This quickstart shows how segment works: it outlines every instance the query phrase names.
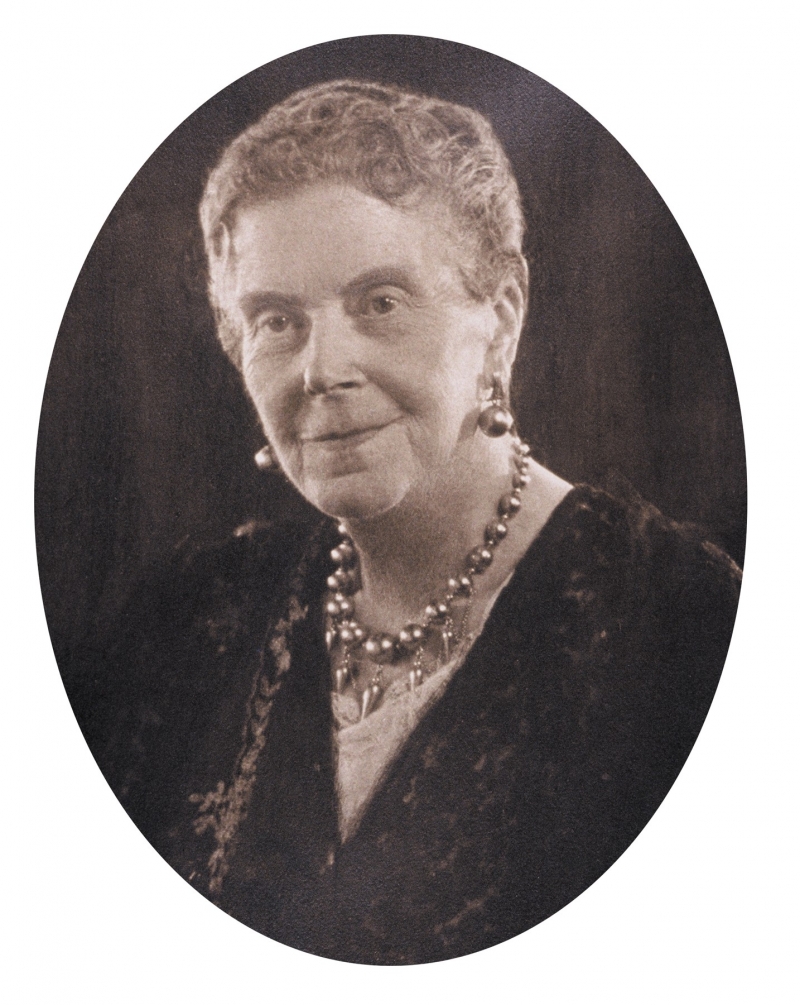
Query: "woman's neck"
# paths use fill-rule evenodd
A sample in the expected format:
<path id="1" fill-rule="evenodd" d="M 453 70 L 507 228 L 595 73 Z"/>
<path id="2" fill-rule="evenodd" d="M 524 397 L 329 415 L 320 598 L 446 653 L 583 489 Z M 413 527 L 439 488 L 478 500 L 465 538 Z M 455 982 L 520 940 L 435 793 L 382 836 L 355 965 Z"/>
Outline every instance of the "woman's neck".
<path id="1" fill-rule="evenodd" d="M 483 542 L 485 525 L 496 516 L 498 500 L 510 490 L 513 466 L 510 436 L 494 441 L 480 436 L 427 486 L 405 499 L 400 505 L 376 518 L 347 524 L 359 555 L 361 588 L 356 600 L 359 620 L 373 630 L 395 633 L 410 621 L 418 620 L 427 602 L 443 597 L 447 578 L 462 572 L 467 554 Z M 510 522 L 508 538 L 497 547 L 493 564 L 476 585 L 476 601 L 481 593 L 496 590 L 507 578 L 569 486 L 534 463 L 531 484 L 524 492 L 522 511 Z"/>

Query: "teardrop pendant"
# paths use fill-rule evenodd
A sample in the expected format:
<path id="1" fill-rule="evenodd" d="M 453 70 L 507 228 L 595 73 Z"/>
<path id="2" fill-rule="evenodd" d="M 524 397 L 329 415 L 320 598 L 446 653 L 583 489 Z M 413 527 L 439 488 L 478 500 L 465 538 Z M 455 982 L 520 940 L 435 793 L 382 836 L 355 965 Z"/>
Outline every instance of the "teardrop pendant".
<path id="1" fill-rule="evenodd" d="M 380 695 L 381 689 L 377 683 L 374 682 L 362 692 L 362 697 L 361 720 L 363 721 L 366 717 L 374 708 Z"/>
<path id="2" fill-rule="evenodd" d="M 450 648 L 451 636 L 452 634 L 449 627 L 445 627 L 442 632 L 443 655 L 442 658 L 445 663 L 449 661 L 450 657 Z"/>

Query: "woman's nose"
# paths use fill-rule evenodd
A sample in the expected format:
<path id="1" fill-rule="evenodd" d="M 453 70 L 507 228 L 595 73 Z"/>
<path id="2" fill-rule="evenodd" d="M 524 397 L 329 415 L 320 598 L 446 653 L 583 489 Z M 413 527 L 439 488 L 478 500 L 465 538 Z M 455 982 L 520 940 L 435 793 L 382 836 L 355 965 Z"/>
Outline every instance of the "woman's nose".
<path id="1" fill-rule="evenodd" d="M 344 313 L 332 312 L 313 319 L 304 351 L 303 385 L 306 393 L 313 396 L 327 394 L 334 391 L 357 387 L 364 383 L 364 378 L 357 364 L 358 338 L 351 321 Z"/>

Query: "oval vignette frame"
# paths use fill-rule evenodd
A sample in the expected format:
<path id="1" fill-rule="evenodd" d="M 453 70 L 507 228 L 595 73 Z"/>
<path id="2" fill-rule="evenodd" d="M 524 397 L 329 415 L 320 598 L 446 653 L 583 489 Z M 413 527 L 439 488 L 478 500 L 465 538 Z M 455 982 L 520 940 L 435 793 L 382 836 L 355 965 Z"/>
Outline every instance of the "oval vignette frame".
<path id="1" fill-rule="evenodd" d="M 210 99 L 171 134 L 136 175 L 101 231 L 72 294 L 54 353 L 44 402 L 37 460 L 37 534 L 44 601 L 54 646 L 71 698 L 85 686 L 73 675 L 72 654 L 102 625 L 124 610 L 133 583 L 184 538 L 214 540 L 255 516 L 266 520 L 301 505 L 288 485 L 272 483 L 268 494 L 250 463 L 259 431 L 216 341 L 205 291 L 196 209 L 205 175 L 225 144 L 269 106 L 306 84 L 339 77 L 380 79 L 478 108 L 492 121 L 515 168 L 529 218 L 529 254 L 533 262 L 531 316 L 514 379 L 518 419 L 540 459 L 569 480 L 635 488 L 671 517 L 692 523 L 742 563 L 745 537 L 745 463 L 738 400 L 722 331 L 700 271 L 673 218 L 638 167 L 599 124 L 561 93 L 522 68 L 479 50 L 434 39 L 397 36 L 365 36 L 311 47 L 266 64 Z M 196 401 L 208 400 L 208 408 L 197 413 Z"/>

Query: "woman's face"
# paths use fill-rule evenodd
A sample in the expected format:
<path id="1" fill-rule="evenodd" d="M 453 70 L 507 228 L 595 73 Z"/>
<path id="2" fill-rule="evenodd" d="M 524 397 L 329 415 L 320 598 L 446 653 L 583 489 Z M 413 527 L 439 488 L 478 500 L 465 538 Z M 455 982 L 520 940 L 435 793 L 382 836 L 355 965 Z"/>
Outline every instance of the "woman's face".
<path id="1" fill-rule="evenodd" d="M 260 203 L 240 210 L 233 228 L 223 305 L 243 331 L 242 361 L 245 383 L 275 454 L 288 477 L 311 503 L 330 516 L 364 520 L 388 511 L 410 496 L 420 499 L 433 490 L 460 451 L 468 451 L 493 365 L 492 346 L 515 319 L 509 319 L 507 305 L 478 301 L 467 293 L 459 271 L 459 251 L 446 212 L 432 205 L 403 211 L 347 186 L 315 186 L 287 199 Z"/>

